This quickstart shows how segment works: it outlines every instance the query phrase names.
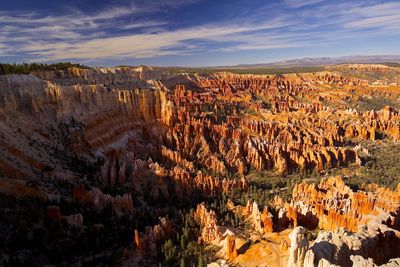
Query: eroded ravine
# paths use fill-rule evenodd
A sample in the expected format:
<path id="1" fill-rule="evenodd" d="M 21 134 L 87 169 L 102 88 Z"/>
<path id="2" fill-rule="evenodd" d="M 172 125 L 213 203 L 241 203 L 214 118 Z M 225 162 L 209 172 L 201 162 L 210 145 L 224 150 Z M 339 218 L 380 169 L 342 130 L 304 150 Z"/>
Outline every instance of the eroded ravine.
<path id="1" fill-rule="evenodd" d="M 10 201 L 16 198 L 41 200 L 29 204 L 16 202 L 9 205 L 22 209 L 37 209 L 39 215 L 34 222 L 46 235 L 44 242 L 54 247 L 34 251 L 32 255 L 41 256 L 42 264 L 61 262 L 95 262 L 113 251 L 123 251 L 124 260 L 138 264 L 141 259 L 152 265 L 163 260 L 160 249 L 166 240 L 174 237 L 181 212 L 198 207 L 202 201 L 210 203 L 215 199 L 236 192 L 247 192 L 254 182 L 247 179 L 249 173 L 269 171 L 282 175 L 319 173 L 331 169 L 361 165 L 364 148 L 358 144 L 368 139 L 377 143 L 384 139 L 398 141 L 400 137 L 400 115 L 396 109 L 388 106 L 378 110 L 359 111 L 351 107 L 356 94 L 397 99 L 399 91 L 390 86 L 376 91 L 367 80 L 340 76 L 337 72 L 278 75 L 240 75 L 227 73 L 207 74 L 180 74 L 143 67 L 110 69 L 72 69 L 19 75 L 0 76 L 0 126 L 1 130 L 0 153 L 1 192 Z M 336 178 L 316 186 L 303 183 L 296 186 L 290 203 L 275 198 L 274 204 L 250 202 L 243 208 L 237 203 L 223 213 L 238 216 L 261 236 L 301 225 L 310 229 L 337 230 L 340 226 L 356 234 L 360 224 L 368 225 L 370 215 L 384 218 L 373 226 L 380 234 L 389 232 L 398 237 L 399 190 L 389 191 L 374 185 L 364 188 L 368 193 L 354 192 Z M 236 227 L 225 226 L 230 232 L 220 232 L 218 215 L 206 215 L 209 209 L 201 205 L 198 223 L 203 243 L 213 243 L 218 247 Z M 356 247 L 339 260 L 322 256 L 315 250 L 318 246 L 316 240 L 310 251 L 303 250 L 307 265 L 322 259 L 337 264 L 349 264 Z M 232 262 L 245 265 L 246 250 L 234 249 L 235 239 L 230 238 L 226 257 Z M 287 235 L 277 236 L 282 255 L 280 265 L 284 266 L 291 252 Z M 391 252 L 381 258 L 368 252 L 359 255 L 371 257 L 380 265 L 399 255 Z M 85 244 L 79 253 L 73 248 L 76 241 Z M 19 242 L 6 234 L 4 243 Z M 382 194 L 390 196 L 390 203 L 380 201 Z M 68 251 L 65 257 L 57 258 L 62 248 Z M 271 252 L 278 257 L 276 245 L 270 245 Z M 329 243 L 332 236 L 316 238 Z M 60 227 L 52 240 L 52 227 Z M 397 249 L 398 244 L 395 237 L 390 245 Z M 33 233 L 32 241 L 41 235 Z M 379 235 L 377 242 L 386 243 Z M 67 255 L 81 255 L 71 259 Z"/>

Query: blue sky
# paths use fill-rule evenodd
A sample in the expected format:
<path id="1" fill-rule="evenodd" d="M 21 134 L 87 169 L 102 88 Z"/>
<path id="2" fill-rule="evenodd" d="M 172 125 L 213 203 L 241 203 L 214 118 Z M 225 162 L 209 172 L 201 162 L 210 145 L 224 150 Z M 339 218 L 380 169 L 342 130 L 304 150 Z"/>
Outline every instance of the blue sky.
<path id="1" fill-rule="evenodd" d="M 295 58 L 329 56 L 400 54 L 400 1 L 367 0 L 363 1 L 330 0 L 159 0 L 13 0 L 0 0 L 0 62 L 47 62 L 70 61 L 91 65 L 106 66 L 125 64 L 133 65 L 188 66 L 204 66 L 229 65 L 247 63 L 262 63 Z"/>

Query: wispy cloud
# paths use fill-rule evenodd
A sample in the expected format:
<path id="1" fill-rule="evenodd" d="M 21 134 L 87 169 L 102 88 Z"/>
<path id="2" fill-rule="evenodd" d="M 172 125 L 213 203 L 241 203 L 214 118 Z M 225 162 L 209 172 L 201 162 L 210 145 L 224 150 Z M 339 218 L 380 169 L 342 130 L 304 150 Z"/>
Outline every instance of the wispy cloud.
<path id="1" fill-rule="evenodd" d="M 232 40 L 236 40 L 239 34 L 248 34 L 252 32 L 283 26 L 279 23 L 274 26 L 273 24 L 255 25 L 221 25 L 217 26 L 209 25 L 181 29 L 170 31 L 164 31 L 151 34 L 147 33 L 127 35 L 105 38 L 97 38 L 73 44 L 68 44 L 61 42 L 47 44 L 43 43 L 39 44 L 31 44 L 24 47 L 24 50 L 33 52 L 39 56 L 51 60 L 57 60 L 65 58 L 73 58 L 80 59 L 100 57 L 101 58 L 125 57 L 129 56 L 138 58 L 178 54 L 183 52 L 182 48 L 189 48 L 184 41 L 197 40 L 220 42 L 224 42 Z M 192 44 L 189 49 L 196 48 Z"/>
<path id="2" fill-rule="evenodd" d="M 66 16 L 44 16 L 34 13 L 28 13 L 8 15 L 0 13 L 0 18 L 7 22 L 0 34 L 0 43 L 18 43 L 17 49 L 9 47 L 9 52 L 16 52 L 28 54 L 35 60 L 39 59 L 49 61 L 53 60 L 72 59 L 117 58 L 130 57 L 141 58 L 165 55 L 186 54 L 191 51 L 196 51 L 200 47 L 193 44 L 189 44 L 191 40 L 208 41 L 217 43 L 233 41 L 240 35 L 248 37 L 252 33 L 287 27 L 291 22 L 273 18 L 260 22 L 254 23 L 230 23 L 208 24 L 170 30 L 163 28 L 168 23 L 163 21 L 144 19 L 128 23 L 120 18 L 136 14 L 141 8 L 131 5 L 129 8 L 114 8 L 88 16 L 78 11 Z M 111 37 L 108 28 L 117 28 L 120 32 Z M 176 6 L 179 2 L 165 1 L 169 5 Z M 142 30 L 132 33 L 131 29 Z M 31 27 L 26 27 L 28 21 Z M 260 46 L 254 43 L 253 47 Z M 276 46 L 280 44 L 269 44 Z"/>
<path id="3" fill-rule="evenodd" d="M 352 18 L 351 20 L 344 24 L 345 27 L 357 29 L 364 29 L 377 28 L 388 31 L 389 30 L 396 30 L 400 29 L 400 2 L 390 2 L 388 3 L 379 4 L 367 6 L 358 6 L 347 10 L 347 14 L 350 14 Z"/>
<path id="4" fill-rule="evenodd" d="M 319 3 L 324 1 L 326 0 L 284 0 L 284 1 L 289 7 L 294 8 L 299 8 L 305 6 Z"/>
<path id="5" fill-rule="evenodd" d="M 51 15 L 35 12 L 0 12 L 0 54 L 24 56 L 29 60 L 36 61 L 76 60 L 85 61 L 106 59 L 147 58 L 169 55 L 185 55 L 202 52 L 223 52 L 316 46 L 368 35 L 378 35 L 396 33 L 400 30 L 400 2 L 379 3 L 368 1 L 355 2 L 341 1 L 333 4 L 323 0 L 285 0 L 281 7 L 272 5 L 259 8 L 263 12 L 255 12 L 250 15 L 222 21 L 205 21 L 201 24 L 171 27 L 171 21 L 165 18 L 154 16 L 158 12 L 163 12 L 167 9 L 173 9 L 185 4 L 193 3 L 199 0 L 180 1 L 176 0 L 149 1 L 145 6 L 129 1 L 128 4 L 105 9 L 89 14 L 77 9 L 70 9 L 66 15 Z M 266 17 L 266 10 L 271 10 Z M 292 10 L 288 15 L 286 10 Z"/>

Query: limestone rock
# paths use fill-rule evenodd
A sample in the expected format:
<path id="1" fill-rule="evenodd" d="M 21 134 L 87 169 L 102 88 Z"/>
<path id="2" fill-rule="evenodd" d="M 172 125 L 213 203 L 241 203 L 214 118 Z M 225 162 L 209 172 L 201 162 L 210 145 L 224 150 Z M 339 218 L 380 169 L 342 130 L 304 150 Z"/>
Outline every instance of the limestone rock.
<path id="1" fill-rule="evenodd" d="M 212 242 L 216 242 L 217 244 L 221 239 L 222 241 L 222 232 L 220 228 L 217 224 L 217 217 L 215 211 L 211 210 L 207 210 L 204 203 L 200 203 L 202 204 L 197 205 L 197 207 L 194 218 L 201 227 L 201 235 L 200 237 L 201 241 L 208 243 Z"/>
<path id="2" fill-rule="evenodd" d="M 287 266 L 290 267 L 302 267 L 304 263 L 304 258 L 309 246 L 309 242 L 308 241 L 304 236 L 304 228 L 300 226 L 295 228 L 294 228 L 292 232 L 289 234 L 289 237 L 291 242 L 290 247 L 289 258 Z"/>

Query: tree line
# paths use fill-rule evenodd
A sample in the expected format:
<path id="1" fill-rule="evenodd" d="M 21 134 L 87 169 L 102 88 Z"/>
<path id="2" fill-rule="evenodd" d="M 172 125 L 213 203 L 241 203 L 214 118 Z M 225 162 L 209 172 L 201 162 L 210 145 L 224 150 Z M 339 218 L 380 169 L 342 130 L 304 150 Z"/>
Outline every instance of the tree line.
<path id="1" fill-rule="evenodd" d="M 12 64 L 4 63 L 0 63 L 0 75 L 13 74 L 28 74 L 34 71 L 45 71 L 60 70 L 64 70 L 72 67 L 85 68 L 89 68 L 89 67 L 79 64 L 75 64 L 68 62 L 63 62 L 59 63 L 50 64 L 34 63 Z"/>

